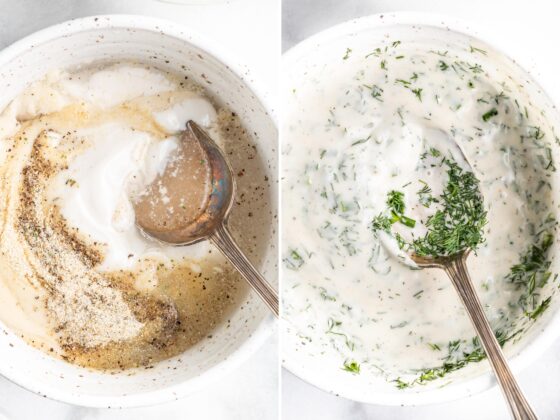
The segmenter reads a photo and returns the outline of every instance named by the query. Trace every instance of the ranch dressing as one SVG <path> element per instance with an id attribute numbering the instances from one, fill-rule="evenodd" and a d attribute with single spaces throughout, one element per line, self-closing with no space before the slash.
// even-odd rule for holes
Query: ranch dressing
<path id="1" fill-rule="evenodd" d="M 522 85 L 504 73 L 484 50 L 474 46 L 464 49 L 437 51 L 427 45 L 388 40 L 367 50 L 353 47 L 340 52 L 339 61 L 311 69 L 297 86 L 287 86 L 283 152 L 283 307 L 290 333 L 318 358 L 340 361 L 324 368 L 356 375 L 381 375 L 401 389 L 445 376 L 451 370 L 443 367 L 443 360 L 458 369 L 483 355 L 462 305 L 445 274 L 439 270 L 413 270 L 398 260 L 371 228 L 373 218 L 387 210 L 386 197 L 392 191 L 403 191 L 406 208 L 421 230 L 428 213 L 419 201 L 422 188 L 427 185 L 433 197 L 441 195 L 445 179 L 420 175 L 423 160 L 433 147 L 447 152 L 455 141 L 471 162 L 485 200 L 488 223 L 484 231 L 485 241 L 467 263 L 489 319 L 501 343 L 506 344 L 522 334 L 525 328 L 546 310 L 550 301 L 540 288 L 557 277 L 549 270 L 548 252 L 556 224 L 552 217 L 551 176 L 556 170 L 550 146 L 555 137 L 551 127 L 524 91 Z M 517 265 L 517 275 L 512 274 L 512 267 Z M 531 284 L 531 276 L 537 279 L 537 284 Z M 528 261 L 537 263 L 529 268 Z"/>

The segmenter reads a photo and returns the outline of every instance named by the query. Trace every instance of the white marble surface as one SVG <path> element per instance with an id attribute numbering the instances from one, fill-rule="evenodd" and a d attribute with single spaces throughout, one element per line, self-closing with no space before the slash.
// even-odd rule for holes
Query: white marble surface
<path id="1" fill-rule="evenodd" d="M 152 0 L 0 0 L 0 49 L 26 35 L 43 28 L 69 19 L 96 14 L 122 13 L 147 15 L 168 19 L 190 27 L 212 38 L 253 71 L 253 75 L 274 97 L 277 85 L 280 33 L 280 13 L 278 0 L 244 0 L 222 1 L 197 0 L 193 2 L 210 4 L 188 5 L 174 4 Z M 268 341 L 253 359 L 247 362 L 234 372 L 210 388 L 176 402 L 145 408 L 117 410 L 91 409 L 71 406 L 42 398 L 24 390 L 0 377 L 0 420 L 106 420 L 113 419 L 172 420 L 176 419 L 227 420 L 274 420 L 278 418 L 278 361 L 277 338 Z"/>
<path id="2" fill-rule="evenodd" d="M 365 15 L 395 11 L 416 11 L 443 14 L 473 22 L 482 37 L 490 39 L 509 52 L 527 69 L 533 73 L 556 102 L 560 104 L 560 85 L 557 81 L 560 61 L 556 52 L 556 42 L 560 37 L 560 26 L 557 22 L 560 6 L 557 2 L 534 0 L 530 2 L 515 0 L 421 0 L 283 0 L 283 48 L 287 49 L 309 36 L 334 24 Z M 287 420 L 387 420 L 437 420 L 441 419 L 466 420 L 504 420 L 509 418 L 505 405 L 497 388 L 467 399 L 435 406 L 417 407 L 386 407 L 354 403 L 328 394 L 309 385 L 284 370 L 282 377 L 282 419 Z M 560 340 L 536 362 L 522 373 L 518 379 L 542 420 L 560 420 L 560 402 L 557 391 L 560 386 Z"/>

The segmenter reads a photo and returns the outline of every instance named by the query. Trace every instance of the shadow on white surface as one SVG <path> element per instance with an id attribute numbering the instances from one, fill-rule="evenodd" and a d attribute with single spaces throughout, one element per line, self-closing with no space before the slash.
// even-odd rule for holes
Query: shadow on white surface
<path id="1" fill-rule="evenodd" d="M 44 398 L 25 390 L 3 378 L 0 378 L 0 420 L 4 420 L 2 414 L 9 420 L 92 420 L 96 419 L 111 420 L 177 420 L 181 419 L 206 420 L 276 420 L 278 416 L 278 372 L 276 368 L 278 361 L 277 340 L 275 334 L 259 351 L 252 359 L 242 365 L 239 369 L 209 388 L 185 398 L 173 402 L 155 406 L 132 409 L 94 409 L 72 406 Z"/>

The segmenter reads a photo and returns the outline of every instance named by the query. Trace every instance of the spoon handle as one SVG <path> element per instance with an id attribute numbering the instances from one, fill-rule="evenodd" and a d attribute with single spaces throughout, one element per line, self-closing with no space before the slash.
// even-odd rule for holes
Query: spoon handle
<path id="1" fill-rule="evenodd" d="M 242 275 L 249 283 L 254 290 L 258 294 L 277 317 L 279 316 L 279 299 L 277 293 L 264 278 L 240 249 L 230 233 L 226 225 L 222 223 L 209 238 L 220 250 L 230 262 Z"/>
<path id="2" fill-rule="evenodd" d="M 452 281 L 464 305 L 481 342 L 500 386 L 509 406 L 513 419 L 526 420 L 536 420 L 537 418 L 510 370 L 501 348 L 492 330 L 484 313 L 481 303 L 475 290 L 466 267 L 466 253 L 458 257 L 452 259 L 445 264 L 444 269 Z"/>

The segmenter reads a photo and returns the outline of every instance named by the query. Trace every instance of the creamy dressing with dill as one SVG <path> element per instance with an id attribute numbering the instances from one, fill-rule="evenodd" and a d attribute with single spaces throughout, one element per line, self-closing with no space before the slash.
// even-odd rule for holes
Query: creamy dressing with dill
<path id="1" fill-rule="evenodd" d="M 513 78 L 492 53 L 473 45 L 458 47 L 386 39 L 374 45 L 359 44 L 336 50 L 337 58 L 311 66 L 286 84 L 283 150 L 283 307 L 288 344 L 318 360 L 324 360 L 323 369 L 339 374 L 381 376 L 400 389 L 430 382 L 484 358 L 473 329 L 450 281 L 442 270 L 414 270 L 401 262 L 372 229 L 372 220 L 387 210 L 387 198 L 391 191 L 402 192 L 407 216 L 415 221 L 415 228 L 421 232 L 430 213 L 425 200 L 439 197 L 445 184 L 445 172 L 426 170 L 426 157 L 435 149 L 449 151 L 457 144 L 471 164 L 484 199 L 487 221 L 484 231 L 485 242 L 468 259 L 469 268 L 492 327 L 506 350 L 546 311 L 553 297 L 550 285 L 557 279 L 549 261 L 556 228 L 553 188 L 556 169 L 551 145 L 558 141 L 548 118 L 524 87 L 525 81 Z M 407 223 L 397 223 L 399 231 L 406 235 Z"/>

